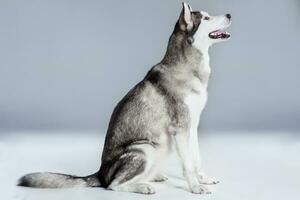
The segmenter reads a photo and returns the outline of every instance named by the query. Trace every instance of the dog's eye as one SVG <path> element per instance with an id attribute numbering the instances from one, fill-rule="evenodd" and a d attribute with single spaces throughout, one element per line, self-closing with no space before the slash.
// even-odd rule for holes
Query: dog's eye
<path id="1" fill-rule="evenodd" d="M 209 20 L 211 18 L 207 16 L 206 17 L 205 15 L 204 20 Z"/>

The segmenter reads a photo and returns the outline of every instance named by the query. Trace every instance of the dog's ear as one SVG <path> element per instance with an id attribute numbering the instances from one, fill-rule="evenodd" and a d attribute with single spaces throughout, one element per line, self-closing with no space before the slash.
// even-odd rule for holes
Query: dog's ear
<path id="1" fill-rule="evenodd" d="M 187 3 L 183 2 L 182 5 L 183 6 L 179 19 L 179 23 L 180 29 L 184 31 L 189 30 L 191 30 L 193 26 L 192 17 L 191 13 L 192 9 L 191 8 Z"/>

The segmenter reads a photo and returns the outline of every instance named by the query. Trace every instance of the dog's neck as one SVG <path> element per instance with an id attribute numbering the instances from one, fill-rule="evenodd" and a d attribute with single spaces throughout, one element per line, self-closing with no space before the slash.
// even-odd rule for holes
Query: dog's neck
<path id="1" fill-rule="evenodd" d="M 204 83 L 205 87 L 207 87 L 211 71 L 210 64 L 209 64 L 210 62 L 208 50 L 207 51 L 202 53 L 202 58 L 200 62 L 199 68 L 199 72 L 202 79 L 203 85 Z"/>
<path id="2" fill-rule="evenodd" d="M 170 38 L 169 41 L 166 53 L 161 63 L 162 64 L 170 68 L 175 68 L 178 70 L 190 70 L 198 74 L 200 78 L 202 83 L 207 86 L 211 70 L 209 63 L 209 56 L 208 52 L 209 46 L 204 44 L 203 45 L 195 43 L 191 44 L 187 42 L 186 36 L 181 34 L 175 34 L 173 33 Z"/>
<path id="3" fill-rule="evenodd" d="M 200 51 L 202 56 L 199 67 L 202 79 L 203 84 L 207 87 L 209 78 L 210 76 L 211 70 L 210 65 L 209 52 L 209 48 L 211 45 L 208 40 L 196 38 L 193 44 L 193 47 Z"/>

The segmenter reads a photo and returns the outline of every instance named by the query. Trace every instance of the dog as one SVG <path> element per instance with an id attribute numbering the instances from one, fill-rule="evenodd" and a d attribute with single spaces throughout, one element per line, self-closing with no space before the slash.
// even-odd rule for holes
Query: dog
<path id="1" fill-rule="evenodd" d="M 143 80 L 130 90 L 127 94 L 117 105 L 114 110 L 109 123 L 102 155 L 101 164 L 99 171 L 86 177 L 81 177 L 49 172 L 28 174 L 20 178 L 18 185 L 23 186 L 44 188 L 81 187 L 103 187 L 111 190 L 147 194 L 155 193 L 154 189 L 148 182 L 155 181 L 163 181 L 168 178 L 159 173 L 159 164 L 174 148 L 177 152 L 181 162 L 183 173 L 191 193 L 204 194 L 210 193 L 207 184 L 215 184 L 219 182 L 204 175 L 200 162 L 200 158 L 197 131 L 201 113 L 207 103 L 207 87 L 211 71 L 208 50 L 212 44 L 228 40 L 231 35 L 223 30 L 231 25 L 231 14 L 212 16 L 203 11 L 193 11 L 187 3 L 183 3 L 181 12 L 174 29 L 170 37 L 165 55 L 160 63 L 151 68 Z"/>

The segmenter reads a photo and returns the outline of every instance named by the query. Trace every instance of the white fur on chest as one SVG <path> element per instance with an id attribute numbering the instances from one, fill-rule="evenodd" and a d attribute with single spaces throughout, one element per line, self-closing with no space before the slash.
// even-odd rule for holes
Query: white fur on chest
<path id="1" fill-rule="evenodd" d="M 209 57 L 207 52 L 203 54 L 203 58 L 200 64 L 199 68 L 200 78 L 201 80 L 195 78 L 191 81 L 191 85 L 196 92 L 192 92 L 192 91 L 188 93 L 184 101 L 188 108 L 191 122 L 191 129 L 196 130 L 198 126 L 201 113 L 205 106 L 207 101 L 207 87 L 210 74 Z"/>
<path id="2" fill-rule="evenodd" d="M 189 112 L 191 127 L 193 129 L 197 129 L 201 113 L 205 106 L 207 101 L 207 93 L 206 86 L 205 86 L 201 84 L 197 87 L 197 91 L 199 91 L 199 93 L 191 92 L 187 95 L 184 101 L 188 108 Z"/>

